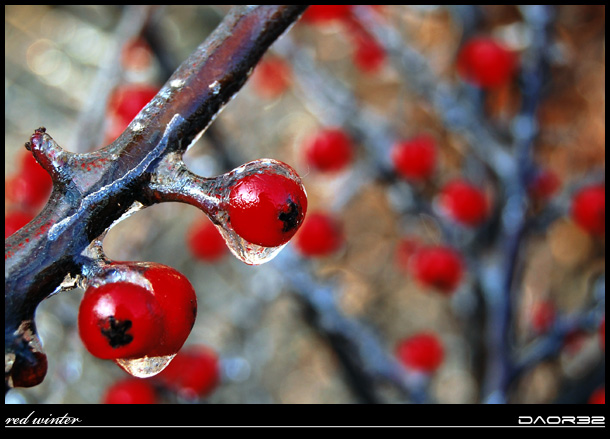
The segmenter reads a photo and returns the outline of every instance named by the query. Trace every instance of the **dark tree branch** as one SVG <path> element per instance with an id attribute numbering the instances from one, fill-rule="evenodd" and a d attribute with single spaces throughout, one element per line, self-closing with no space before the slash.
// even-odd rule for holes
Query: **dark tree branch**
<path id="1" fill-rule="evenodd" d="M 117 140 L 100 151 L 84 154 L 76 154 L 62 150 L 43 129 L 37 129 L 26 146 L 54 179 L 54 187 L 50 200 L 38 217 L 5 241 L 5 385 L 35 385 L 42 381 L 47 360 L 39 349 L 34 320 L 35 307 L 46 297 L 74 285 L 91 263 L 86 249 L 112 225 L 134 210 L 163 200 L 150 196 L 150 182 L 160 163 L 168 163 L 165 159 L 171 155 L 179 159 L 193 141 L 208 127 L 224 106 L 242 87 L 254 67 L 271 44 L 296 21 L 307 6 L 300 5 L 235 6 L 206 41 L 177 69 L 157 95 L 140 113 Z M 173 182 L 175 189 L 180 189 L 180 184 Z"/>

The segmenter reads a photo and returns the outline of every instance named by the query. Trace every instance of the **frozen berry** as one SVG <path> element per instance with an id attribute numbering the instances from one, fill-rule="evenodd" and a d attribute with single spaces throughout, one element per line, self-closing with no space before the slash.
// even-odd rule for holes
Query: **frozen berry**
<path id="1" fill-rule="evenodd" d="M 159 264 L 116 264 L 110 275 L 98 285 L 90 286 L 86 291 L 80 305 L 78 320 L 79 333 L 84 345 L 92 355 L 104 359 L 134 359 L 147 357 L 172 355 L 179 351 L 189 334 L 195 321 L 197 305 L 195 293 L 188 279 L 172 268 Z M 117 276 L 122 276 L 122 280 L 115 280 Z"/>
<path id="2" fill-rule="evenodd" d="M 265 247 L 274 247 L 282 245 L 289 241 L 299 228 L 304 220 L 307 208 L 307 197 L 303 186 L 298 182 L 285 176 L 268 172 L 246 175 L 234 185 L 230 192 L 227 210 L 229 215 L 231 225 L 236 233 L 247 241 Z"/>

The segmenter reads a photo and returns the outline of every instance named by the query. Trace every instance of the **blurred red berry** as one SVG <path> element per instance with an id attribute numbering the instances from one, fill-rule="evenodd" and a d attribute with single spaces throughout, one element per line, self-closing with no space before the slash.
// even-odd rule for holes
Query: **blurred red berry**
<path id="1" fill-rule="evenodd" d="M 534 177 L 528 187 L 529 194 L 531 198 L 537 201 L 545 201 L 551 198 L 561 186 L 561 182 L 558 176 L 553 172 L 549 170 L 543 170 Z"/>
<path id="2" fill-rule="evenodd" d="M 17 172 L 5 181 L 5 195 L 6 199 L 16 204 L 21 208 L 27 210 L 38 210 L 48 199 L 52 189 L 52 179 L 45 169 L 38 163 L 31 153 L 26 151 L 20 156 L 20 164 L 18 165 Z"/>
<path id="3" fill-rule="evenodd" d="M 414 256 L 421 246 L 421 243 L 416 238 L 410 237 L 402 237 L 398 243 L 395 249 L 395 263 L 398 269 L 405 272 L 409 271 L 412 258 Z"/>
<path id="4" fill-rule="evenodd" d="M 407 369 L 420 372 L 431 373 L 437 370 L 441 364 L 444 358 L 444 349 L 442 344 L 437 335 L 432 333 L 422 332 L 402 340 L 396 347 L 396 355 L 399 360 Z"/>
<path id="5" fill-rule="evenodd" d="M 439 199 L 441 209 L 450 217 L 455 221 L 464 225 L 472 227 L 479 225 L 487 219 L 489 213 L 488 202 L 483 190 L 464 180 L 455 180 L 445 185 L 440 192 Z"/>
<path id="6" fill-rule="evenodd" d="M 353 154 L 353 147 L 351 139 L 347 133 L 338 128 L 326 128 L 314 134 L 313 136 L 306 140 L 304 148 L 307 162 L 313 169 L 323 172 L 334 172 L 342 170 L 351 162 Z"/>
<path id="7" fill-rule="evenodd" d="M 430 177 L 433 173 L 435 169 L 437 155 L 435 141 L 433 138 L 426 135 L 421 135 L 405 141 L 398 142 L 392 147 L 391 154 L 392 161 L 397 172 L 403 177 L 409 180 L 418 181 L 424 180 Z"/>
<path id="8" fill-rule="evenodd" d="M 115 140 L 127 127 L 135 117 L 156 95 L 159 91 L 158 87 L 140 84 L 128 84 L 117 87 L 109 98 L 108 109 L 111 122 L 107 136 L 108 140 Z"/>
<path id="9" fill-rule="evenodd" d="M 352 5 L 310 5 L 302 16 L 300 21 L 310 24 L 323 24 L 337 20 L 341 20 L 347 18 L 350 14 Z"/>
<path id="10" fill-rule="evenodd" d="M 143 71 L 150 67 L 153 61 L 153 54 L 151 49 L 147 42 L 142 38 L 134 38 L 124 46 L 121 52 L 121 64 L 125 70 L 136 71 Z"/>
<path id="11" fill-rule="evenodd" d="M 605 404 L 605 386 L 600 388 L 599 388 L 592 393 L 588 401 L 589 404 Z"/>
<path id="12" fill-rule="evenodd" d="M 31 213 L 18 210 L 9 212 L 5 216 L 5 239 L 30 222 L 34 217 Z"/>
<path id="13" fill-rule="evenodd" d="M 564 339 L 563 345 L 564 351 L 567 355 L 573 356 L 579 353 L 583 347 L 585 343 L 587 336 L 582 329 L 574 329 L 567 333 Z"/>
<path id="14" fill-rule="evenodd" d="M 204 397 L 210 394 L 217 386 L 220 380 L 220 373 L 219 360 L 217 354 L 211 349 L 202 345 L 188 346 L 181 350 L 172 361 L 156 378 L 167 388 L 177 393 L 182 397 L 188 399 L 194 399 L 198 397 Z"/>
<path id="15" fill-rule="evenodd" d="M 310 257 L 319 257 L 329 255 L 338 249 L 343 242 L 342 230 L 338 221 L 327 213 L 319 212 L 315 212 L 308 215 L 298 233 L 296 234 L 294 242 L 295 247 L 302 255 Z"/>
<path id="16" fill-rule="evenodd" d="M 153 404 L 157 403 L 157 396 L 154 388 L 149 381 L 142 379 L 138 379 L 130 377 L 116 382 L 107 389 L 102 398 L 102 403 L 107 404 Z"/>
<path id="17" fill-rule="evenodd" d="M 411 271 L 416 280 L 425 286 L 434 288 L 446 294 L 453 292 L 457 287 L 462 279 L 463 271 L 463 263 L 460 254 L 451 248 L 443 246 L 431 246 L 421 248 L 413 255 L 411 263 Z"/>
<path id="18" fill-rule="evenodd" d="M 292 74 L 291 69 L 288 63 L 282 59 L 277 57 L 267 57 L 259 62 L 252 74 L 250 79 L 254 87 L 255 92 L 263 98 L 272 99 L 276 98 L 283 94 L 290 86 L 292 81 Z"/>
<path id="19" fill-rule="evenodd" d="M 581 189 L 574 197 L 572 203 L 572 217 L 579 226 L 591 234 L 599 236 L 605 235 L 605 185 L 595 185 Z"/>
<path id="20" fill-rule="evenodd" d="M 218 229 L 212 222 L 208 220 L 200 221 L 193 224 L 187 233 L 187 244 L 192 254 L 199 260 L 206 262 L 218 262 L 227 252 L 227 246 L 225 241 Z"/>
<path id="21" fill-rule="evenodd" d="M 513 77 L 516 71 L 517 61 L 515 54 L 491 38 L 479 37 L 467 41 L 460 50 L 457 59 L 457 71 L 465 80 L 483 88 L 493 88 L 501 86 L 509 82 Z"/>
<path id="22" fill-rule="evenodd" d="M 384 64 L 386 57 L 385 49 L 370 35 L 365 35 L 355 39 L 355 50 L 353 56 L 354 64 L 362 71 L 366 73 L 374 73 L 380 70 Z"/>
<path id="23" fill-rule="evenodd" d="M 532 329 L 536 332 L 540 334 L 545 333 L 551 328 L 555 320 L 556 312 L 554 304 L 549 301 L 545 300 L 539 302 L 534 305 L 531 318 L 531 323 Z"/>

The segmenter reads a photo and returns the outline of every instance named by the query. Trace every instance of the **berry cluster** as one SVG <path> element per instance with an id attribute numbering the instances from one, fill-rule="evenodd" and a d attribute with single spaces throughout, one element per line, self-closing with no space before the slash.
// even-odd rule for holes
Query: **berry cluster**
<path id="1" fill-rule="evenodd" d="M 129 366 L 128 360 L 173 356 L 178 352 L 186 340 L 195 321 L 197 309 L 197 301 L 195 291 L 186 277 L 170 267 L 153 263 L 111 263 L 103 269 L 101 274 L 88 280 L 89 285 L 80 304 L 78 322 L 79 333 L 84 345 L 92 355 L 102 359 L 112 359 L 124 368 Z"/>

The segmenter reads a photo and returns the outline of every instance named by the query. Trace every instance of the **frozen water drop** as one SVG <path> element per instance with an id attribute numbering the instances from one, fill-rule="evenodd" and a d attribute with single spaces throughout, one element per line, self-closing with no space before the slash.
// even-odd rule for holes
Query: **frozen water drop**
<path id="1" fill-rule="evenodd" d="M 142 378 L 151 377 L 158 374 L 169 364 L 176 354 L 165 356 L 146 357 L 135 359 L 116 359 L 115 363 L 128 373 L 135 377 Z"/>
<path id="2" fill-rule="evenodd" d="M 271 260 L 284 248 L 286 244 L 275 247 L 265 247 L 251 243 L 242 238 L 233 231 L 229 226 L 225 225 L 224 227 L 217 226 L 229 249 L 233 255 L 243 262 L 249 265 L 259 265 L 267 262 Z"/>

